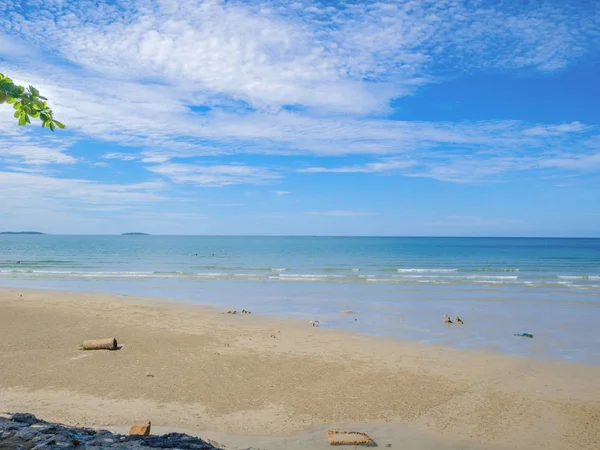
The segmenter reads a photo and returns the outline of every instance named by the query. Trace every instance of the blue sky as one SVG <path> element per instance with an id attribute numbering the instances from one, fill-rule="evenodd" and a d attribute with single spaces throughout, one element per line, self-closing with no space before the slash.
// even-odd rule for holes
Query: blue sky
<path id="1" fill-rule="evenodd" d="M 37 126 L 18 128 L 7 105 L 0 108 L 0 229 L 89 234 L 141 231 L 157 234 L 600 236 L 600 5 L 592 1 L 563 2 L 547 0 L 522 2 L 460 1 L 270 1 L 123 1 L 0 0 L 0 70 L 22 84 L 34 84 L 50 99 L 57 118 L 69 128 L 52 133 Z"/>

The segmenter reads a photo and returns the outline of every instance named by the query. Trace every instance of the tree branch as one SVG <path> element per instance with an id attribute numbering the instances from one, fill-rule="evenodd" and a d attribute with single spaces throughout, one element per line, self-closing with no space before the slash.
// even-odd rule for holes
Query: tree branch
<path id="1" fill-rule="evenodd" d="M 63 129 L 65 125 L 53 118 L 53 113 L 51 109 L 47 104 L 47 98 L 43 97 L 35 87 L 29 86 L 27 89 L 21 86 L 15 85 L 10 78 L 0 73 L 0 104 L 6 103 L 12 104 L 15 111 L 14 117 L 18 119 L 19 126 L 23 126 L 31 123 L 30 118 L 40 119 L 43 127 L 50 128 L 53 132 L 56 127 Z"/>

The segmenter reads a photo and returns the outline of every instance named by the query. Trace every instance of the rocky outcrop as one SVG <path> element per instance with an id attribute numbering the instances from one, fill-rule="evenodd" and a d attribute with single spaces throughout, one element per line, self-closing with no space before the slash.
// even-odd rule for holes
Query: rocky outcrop
<path id="1" fill-rule="evenodd" d="M 131 435 L 127 436 L 112 433 L 106 430 L 99 430 L 68 426 L 60 424 L 47 422 L 37 419 L 34 415 L 25 413 L 17 413 L 13 414 L 0 414 L 0 450 L 50 450 L 79 448 L 91 450 L 110 449 L 134 449 L 138 450 L 161 449 L 199 450 L 220 449 L 210 443 L 198 438 L 184 434 L 174 433 L 158 436 Z"/>

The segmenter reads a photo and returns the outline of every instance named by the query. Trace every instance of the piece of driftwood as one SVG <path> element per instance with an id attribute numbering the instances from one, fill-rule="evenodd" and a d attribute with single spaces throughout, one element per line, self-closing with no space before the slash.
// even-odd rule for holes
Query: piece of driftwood
<path id="1" fill-rule="evenodd" d="M 151 430 L 151 421 L 147 421 L 149 422 L 137 422 L 133 424 L 130 428 L 129 433 L 129 435 L 149 435 Z"/>
<path id="2" fill-rule="evenodd" d="M 118 347 L 117 340 L 114 338 L 108 338 L 104 339 L 87 340 L 83 342 L 82 347 L 81 345 L 82 350 L 97 350 L 101 349 L 112 350 L 116 350 Z"/>
<path id="3" fill-rule="evenodd" d="M 330 430 L 326 432 L 328 442 L 332 445 L 372 445 L 373 441 L 369 437 L 367 434 L 360 432 L 344 431 L 334 430 Z"/>

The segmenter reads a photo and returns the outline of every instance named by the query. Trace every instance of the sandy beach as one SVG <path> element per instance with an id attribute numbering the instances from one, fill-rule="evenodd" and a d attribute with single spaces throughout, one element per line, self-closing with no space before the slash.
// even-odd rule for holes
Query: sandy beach
<path id="1" fill-rule="evenodd" d="M 212 309 L 120 295 L 10 289 L 0 291 L 0 411 L 30 412 L 45 420 L 121 430 L 137 419 L 152 419 L 155 432 L 181 430 L 216 440 L 228 446 L 243 448 L 328 448 L 323 431 L 330 427 L 367 431 L 380 447 L 391 443 L 392 448 L 494 448 L 597 449 L 600 445 L 600 367 L 512 356 L 355 335 L 286 318 L 262 317 L 259 310 L 250 315 L 231 315 Z M 82 340 L 115 336 L 123 347 L 118 351 L 80 351 Z M 230 305 L 239 312 L 245 305 Z"/>

